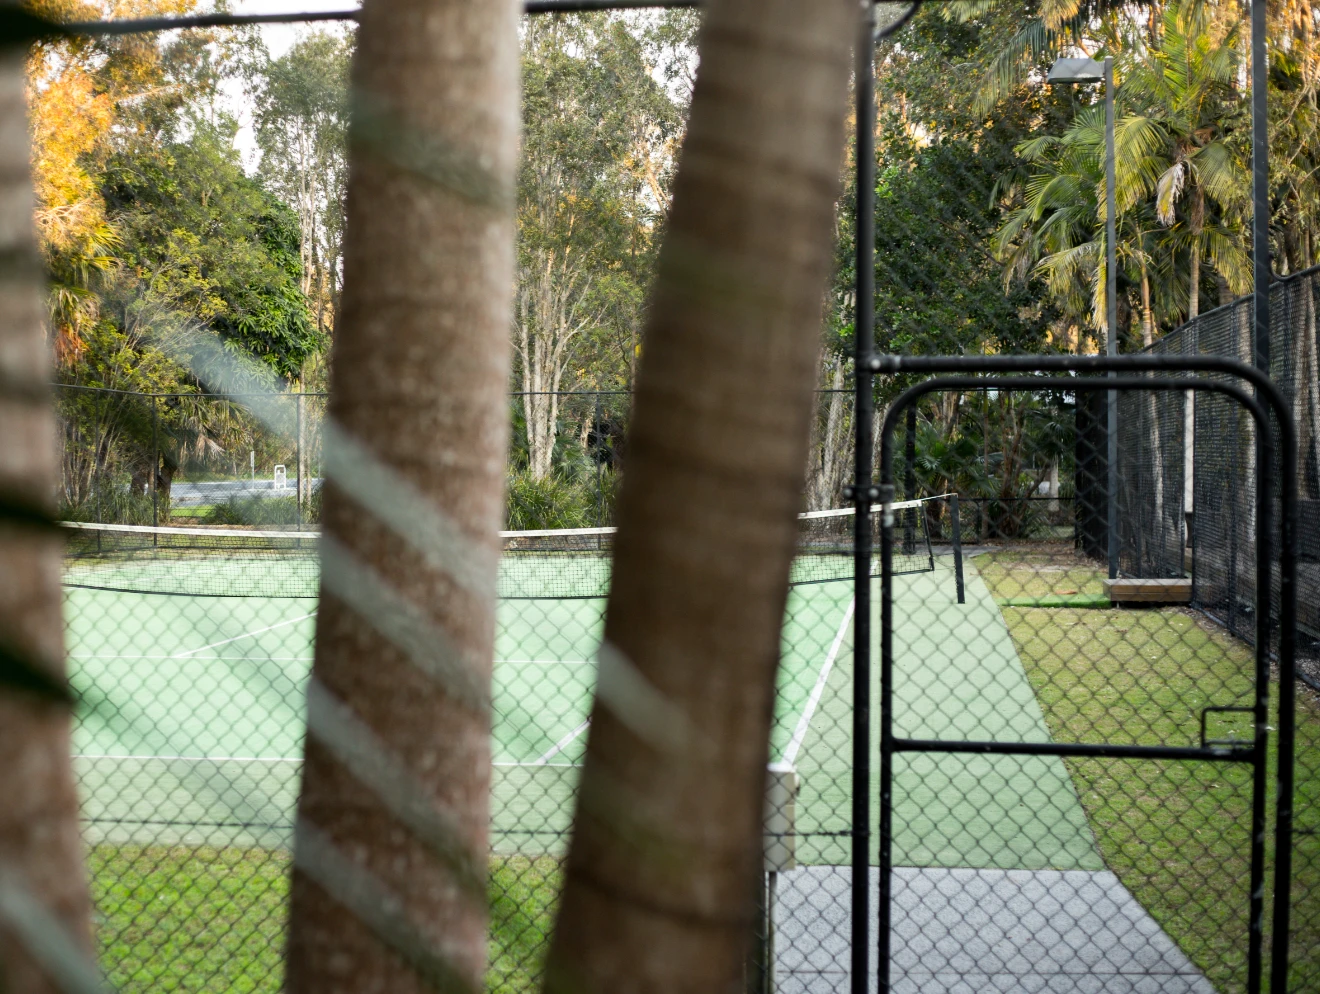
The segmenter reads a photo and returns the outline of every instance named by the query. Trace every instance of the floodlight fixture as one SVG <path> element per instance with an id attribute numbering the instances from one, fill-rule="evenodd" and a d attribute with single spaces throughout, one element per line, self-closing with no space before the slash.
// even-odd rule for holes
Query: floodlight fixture
<path id="1" fill-rule="evenodd" d="M 1076 84 L 1105 82 L 1105 63 L 1089 58 L 1061 57 L 1054 62 L 1047 74 L 1046 83 L 1051 85 L 1060 84 Z"/>

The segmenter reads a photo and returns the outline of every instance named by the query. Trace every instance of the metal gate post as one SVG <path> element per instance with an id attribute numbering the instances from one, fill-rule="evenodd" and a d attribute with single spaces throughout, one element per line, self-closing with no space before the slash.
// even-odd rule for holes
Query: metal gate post
<path id="1" fill-rule="evenodd" d="M 875 174 L 874 121 L 874 6 L 865 3 L 856 45 L 856 248 L 855 263 L 856 293 L 854 347 L 855 364 L 854 457 L 854 483 L 850 490 L 855 509 L 854 532 L 854 703 L 852 721 L 853 742 L 851 892 L 851 994 L 867 994 L 869 986 L 869 947 L 870 680 L 870 583 L 872 548 L 870 512 L 872 501 L 873 383 L 871 359 L 874 347 L 874 200 Z M 881 961 L 887 978 L 887 962 Z"/>

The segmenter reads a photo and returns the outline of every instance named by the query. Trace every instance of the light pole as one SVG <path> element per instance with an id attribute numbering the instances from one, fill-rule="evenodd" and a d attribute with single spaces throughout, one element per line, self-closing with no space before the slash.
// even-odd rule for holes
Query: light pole
<path id="1" fill-rule="evenodd" d="M 1052 85 L 1102 82 L 1104 86 L 1106 117 L 1105 140 L 1106 230 L 1106 354 L 1111 357 L 1117 356 L 1116 289 L 1116 214 L 1113 57 L 1106 56 L 1102 62 L 1089 58 L 1058 58 L 1047 74 L 1046 83 Z M 1117 482 L 1117 392 L 1110 390 L 1107 394 L 1107 538 L 1108 569 L 1110 580 L 1118 576 Z"/>

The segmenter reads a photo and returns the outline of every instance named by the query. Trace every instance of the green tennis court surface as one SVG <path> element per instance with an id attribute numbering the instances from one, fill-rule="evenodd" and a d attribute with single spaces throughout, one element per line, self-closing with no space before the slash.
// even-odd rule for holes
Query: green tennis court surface
<path id="1" fill-rule="evenodd" d="M 84 702 L 74 732 L 74 749 L 89 836 L 92 841 L 277 847 L 288 844 L 302 749 L 304 688 L 312 662 L 315 600 L 262 598 L 172 596 L 74 587 L 66 588 L 66 624 L 72 679 Z M 602 599 L 505 600 L 499 604 L 494 682 L 492 837 L 496 849 L 528 853 L 560 850 L 565 842 L 572 814 L 571 798 L 584 748 L 604 603 Z M 794 587 L 784 633 L 784 662 L 772 747 L 776 759 L 800 750 L 807 731 L 804 710 L 821 708 L 826 689 L 819 674 L 830 671 L 840 653 L 851 605 L 851 584 L 834 582 Z"/>
<path id="2" fill-rule="evenodd" d="M 304 686 L 311 667 L 315 601 L 302 599 L 172 596 L 70 587 L 65 594 L 72 681 L 84 698 L 73 739 L 90 841 L 278 847 L 288 845 L 302 749 Z M 603 599 L 502 600 L 499 606 L 494 680 L 492 843 L 498 851 L 528 853 L 563 851 L 572 815 L 572 796 L 585 743 Z M 922 755 L 895 759 L 895 862 L 905 865 L 1072 869 L 1101 866 L 1066 769 L 1057 758 Z M 998 609 L 979 578 L 969 569 L 967 605 L 956 605 L 951 574 L 944 570 L 897 578 L 895 650 L 898 732 L 913 736 L 1044 741 L 1049 735 Z M 770 756 L 796 765 L 802 786 L 797 805 L 798 859 L 805 864 L 844 864 L 850 853 L 852 681 L 852 586 L 843 581 L 793 587 L 783 633 L 783 659 Z"/>

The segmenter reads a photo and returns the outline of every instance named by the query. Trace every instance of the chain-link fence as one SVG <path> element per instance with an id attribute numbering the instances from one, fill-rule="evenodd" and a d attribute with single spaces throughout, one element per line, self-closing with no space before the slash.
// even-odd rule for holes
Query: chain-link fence
<path id="1" fill-rule="evenodd" d="M 770 751 L 761 927 L 746 970 L 749 990 L 862 991 L 884 975 L 900 990 L 1237 991 L 1252 988 L 1262 882 L 1273 884 L 1257 818 L 1270 678 L 1248 646 L 1257 619 L 1255 435 L 1239 404 L 1219 396 L 1135 390 L 1116 397 L 1118 462 L 1109 460 L 1108 393 L 973 386 L 926 398 L 893 430 L 892 478 L 901 507 L 889 536 L 891 624 L 880 623 L 880 587 L 852 587 L 848 519 L 809 517 L 846 504 L 867 449 L 853 450 L 859 427 L 870 429 L 878 461 L 884 413 L 913 377 L 883 376 L 854 403 L 845 353 L 874 351 L 907 355 L 1067 355 L 1101 350 L 1106 319 L 1129 346 L 1179 321 L 1188 241 L 1124 207 L 1117 314 L 1097 313 L 1103 172 L 1099 93 L 1039 85 L 1049 65 L 1020 32 L 1049 34 L 1031 6 L 984 5 L 974 17 L 892 3 L 879 13 L 908 25 L 877 49 L 874 183 L 853 181 L 840 204 L 840 264 L 827 318 L 831 334 L 807 467 L 799 564 L 825 560 L 831 575 L 793 586 L 782 636 L 783 657 Z M 313 633 L 324 396 L 236 397 L 60 388 L 63 518 L 92 527 L 72 528 L 65 576 L 71 673 L 81 704 L 74 736 L 103 965 L 121 990 L 278 990 Z M 513 430 L 494 676 L 490 990 L 537 988 L 557 903 L 595 671 L 615 493 L 627 465 L 627 393 L 523 391 L 509 395 Z M 1312 275 L 1275 285 L 1272 373 L 1292 399 L 1303 447 L 1299 566 L 1303 625 L 1318 634 L 1313 546 L 1320 531 L 1320 436 Z M 1320 700 L 1303 686 L 1297 703 L 1298 801 L 1292 938 L 1294 990 L 1314 989 L 1320 976 Z M 1246 298 L 1164 337 L 1153 351 L 1251 356 Z M 1120 69 L 1127 80 L 1189 25 L 1116 6 L 1105 25 L 1145 40 Z M 1247 244 L 1242 221 L 1210 202 L 1203 217 L 1227 257 Z M 881 768 L 857 779 L 858 729 L 880 742 Z M 1215 112 L 1238 129 L 1243 89 L 1231 86 Z M 854 977 L 859 945 L 890 953 Z M 859 232 L 871 242 L 871 274 L 852 258 Z M 893 898 L 863 915 L 857 891 Z M 858 690 L 885 704 L 858 718 Z M 854 670 L 859 646 L 884 665 Z M 1320 664 L 1302 660 L 1302 678 L 1320 683 Z M 1227 38 L 1232 14 L 1203 40 Z"/>
<path id="2" fill-rule="evenodd" d="M 73 741 L 104 967 L 120 990 L 280 990 L 294 807 L 298 790 L 319 581 L 318 517 L 324 397 L 310 393 L 238 398 L 61 389 L 60 404 L 65 472 L 62 494 L 69 531 L 64 577 L 71 679 L 80 699 Z M 497 616 L 491 811 L 491 991 L 537 989 L 561 881 L 585 740 L 609 575 L 613 494 L 626 464 L 627 394 L 557 394 L 549 473 L 537 481 L 525 426 L 526 394 L 512 394 L 513 442 Z M 821 505 L 804 514 L 783 636 L 783 657 L 771 744 L 773 801 L 767 815 L 767 896 L 761 952 L 749 959 L 749 977 L 802 964 L 834 964 L 847 940 L 847 882 L 835 872 L 850 850 L 852 512 L 833 510 L 851 464 L 848 394 L 834 388 L 820 393 L 804 504 Z"/>
<path id="3" fill-rule="evenodd" d="M 1120 440 L 1122 478 L 1118 489 L 1077 485 L 1077 508 L 1074 534 L 965 549 L 961 569 L 904 575 L 895 567 L 883 585 L 880 663 L 881 760 L 879 825 L 880 958 L 893 989 L 1239 991 L 1257 989 L 1269 952 L 1256 936 L 1267 916 L 1264 884 L 1272 867 L 1264 843 L 1274 788 L 1266 714 L 1271 706 L 1270 662 L 1193 607 L 1191 580 L 1182 573 L 1133 573 L 1137 547 L 1131 536 L 1176 528 L 1182 495 L 1139 489 L 1158 480 L 1163 448 L 1181 455 L 1184 392 L 1128 387 L 1115 397 L 1120 416 L 1137 421 Z M 1066 467 L 1105 467 L 1106 438 L 1092 431 L 1096 408 L 1079 388 L 1055 395 L 1018 389 L 1005 403 L 1044 407 L 1074 440 Z M 1084 523 L 1114 512 L 1125 543 L 1122 574 L 1111 580 L 1104 547 L 1087 549 Z M 1315 940 L 1314 899 L 1299 888 L 1294 893 L 1294 963 L 1301 989 Z M 1219 488 L 1255 493 L 1263 468 L 1246 458 L 1216 478 Z M 1316 758 L 1320 731 L 1313 700 L 1298 710 L 1298 755 Z M 902 419 L 895 419 L 881 480 L 898 482 L 904 476 Z M 1256 440 L 1242 413 L 1216 440 L 1225 447 L 1251 452 Z M 882 556 L 896 564 L 908 540 L 901 520 L 883 531 Z M 969 394 L 961 383 L 919 401 L 922 417 L 934 417 L 949 394 Z M 1101 377 L 1089 384 L 1102 412 L 1109 393 Z M 1210 394 L 1197 392 L 1196 409 L 1207 412 Z"/>
<path id="4" fill-rule="evenodd" d="M 215 394 L 203 392 L 156 394 L 57 384 L 62 469 L 59 499 L 61 519 L 112 524 L 264 527 L 313 526 L 319 521 L 322 474 L 322 429 L 327 401 L 324 393 Z M 619 481 L 626 461 L 626 435 L 632 395 L 626 391 L 565 391 L 552 394 L 510 394 L 512 433 L 506 492 L 506 527 L 512 531 L 611 526 Z M 809 511 L 839 507 L 852 470 L 851 397 L 848 390 L 834 384 L 818 391 L 804 506 Z M 543 428 L 528 430 L 539 419 Z"/>
<path id="5" fill-rule="evenodd" d="M 1256 640 L 1256 470 L 1251 428 L 1238 407 L 1217 396 L 1166 396 L 1152 402 L 1125 399 L 1119 411 L 1121 500 L 1120 559 L 1124 575 L 1141 578 L 1188 578 L 1192 606 L 1250 644 Z M 1299 731 L 1314 724 L 1320 671 L 1320 480 L 1317 476 L 1320 413 L 1316 313 L 1320 271 L 1312 269 L 1276 282 L 1271 288 L 1270 375 L 1288 399 L 1299 442 L 1298 518 L 1296 535 L 1299 647 L 1297 666 Z M 1320 968 L 1313 951 L 1320 926 L 1320 851 L 1315 842 L 1320 816 L 1314 785 L 1320 778 L 1320 756 L 1300 748 L 1297 759 L 1293 958 L 1299 991 L 1318 981 Z M 1252 300 L 1244 298 L 1202 315 L 1156 342 L 1147 352 L 1163 356 L 1217 355 L 1253 363 Z"/>

